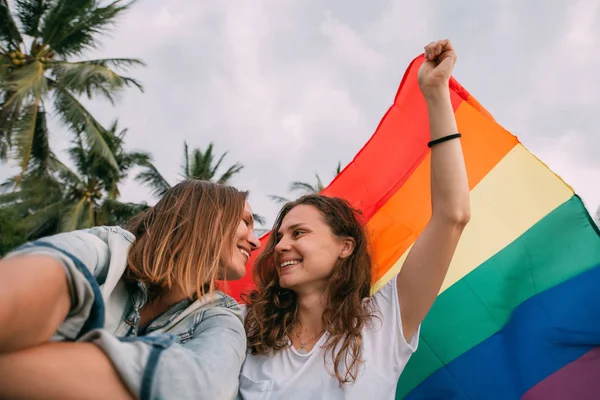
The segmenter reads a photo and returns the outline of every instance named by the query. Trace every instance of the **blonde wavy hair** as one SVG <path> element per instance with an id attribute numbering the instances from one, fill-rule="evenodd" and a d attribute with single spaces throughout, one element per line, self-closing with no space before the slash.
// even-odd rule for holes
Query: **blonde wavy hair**
<path id="1" fill-rule="evenodd" d="M 169 189 L 156 205 L 131 220 L 125 228 L 137 237 L 128 254 L 128 265 L 126 275 L 129 280 L 143 282 L 148 289 L 151 297 L 157 297 L 177 286 L 191 298 L 195 295 L 200 297 L 215 290 L 216 280 L 220 278 L 220 259 L 224 252 L 229 251 L 238 225 L 243 216 L 244 205 L 247 198 L 247 193 L 225 185 L 199 180 L 186 180 Z"/>

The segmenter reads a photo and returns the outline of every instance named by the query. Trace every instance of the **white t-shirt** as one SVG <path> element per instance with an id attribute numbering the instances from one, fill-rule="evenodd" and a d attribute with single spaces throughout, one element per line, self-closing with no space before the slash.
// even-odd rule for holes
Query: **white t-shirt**
<path id="1" fill-rule="evenodd" d="M 238 399 L 249 400 L 273 400 L 277 399 L 296 400 L 325 399 L 329 400 L 342 399 L 375 399 L 379 400 L 394 399 L 398 379 L 409 359 L 416 349 L 419 335 L 419 328 L 408 344 L 403 336 L 395 275 L 395 277 L 369 299 L 374 302 L 375 316 L 365 326 L 362 332 L 363 340 L 361 357 L 363 361 L 356 382 L 344 385 L 340 390 L 338 380 L 328 371 L 334 371 L 331 361 L 331 352 L 327 354 L 328 369 L 325 368 L 324 359 L 325 350 L 321 348 L 327 339 L 326 332 L 307 355 L 300 354 L 291 346 L 269 356 L 247 354 L 240 376 L 240 387 Z"/>

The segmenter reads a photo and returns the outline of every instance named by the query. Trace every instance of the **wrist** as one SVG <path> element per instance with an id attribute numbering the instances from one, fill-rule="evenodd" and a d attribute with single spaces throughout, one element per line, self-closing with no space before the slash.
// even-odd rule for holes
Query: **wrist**
<path id="1" fill-rule="evenodd" d="M 441 85 L 433 87 L 424 88 L 422 90 L 425 100 L 428 105 L 434 105 L 434 104 L 446 102 L 450 100 L 450 94 L 448 84 L 444 85 Z"/>

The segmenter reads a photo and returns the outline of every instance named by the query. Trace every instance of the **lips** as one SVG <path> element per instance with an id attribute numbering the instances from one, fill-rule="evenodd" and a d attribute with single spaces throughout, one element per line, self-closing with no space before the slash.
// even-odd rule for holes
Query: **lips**
<path id="1" fill-rule="evenodd" d="M 289 268 L 289 267 L 297 265 L 302 262 L 302 260 L 296 259 L 292 260 L 286 260 L 279 263 L 279 268 L 282 269 Z"/>
<path id="2" fill-rule="evenodd" d="M 240 247 L 238 247 L 238 248 L 240 252 L 246 259 L 247 261 L 250 257 L 250 252 L 244 248 Z"/>

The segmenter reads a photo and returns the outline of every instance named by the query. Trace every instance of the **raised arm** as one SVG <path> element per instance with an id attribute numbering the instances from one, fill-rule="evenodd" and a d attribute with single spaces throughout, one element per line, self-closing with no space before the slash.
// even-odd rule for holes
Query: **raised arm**
<path id="1" fill-rule="evenodd" d="M 408 340 L 412 337 L 430 309 L 438 294 L 447 273 L 449 266 L 463 230 L 470 218 L 469 188 L 460 138 L 456 138 L 431 144 L 431 185 L 432 215 L 426 227 L 413 245 L 397 278 L 397 286 L 402 318 L 404 337 Z M 457 133 L 457 127 L 449 92 L 449 82 L 457 56 L 449 39 L 428 44 L 425 49 L 425 60 L 418 73 L 419 83 L 427 104 L 430 128 L 430 140 L 434 141 Z"/>

